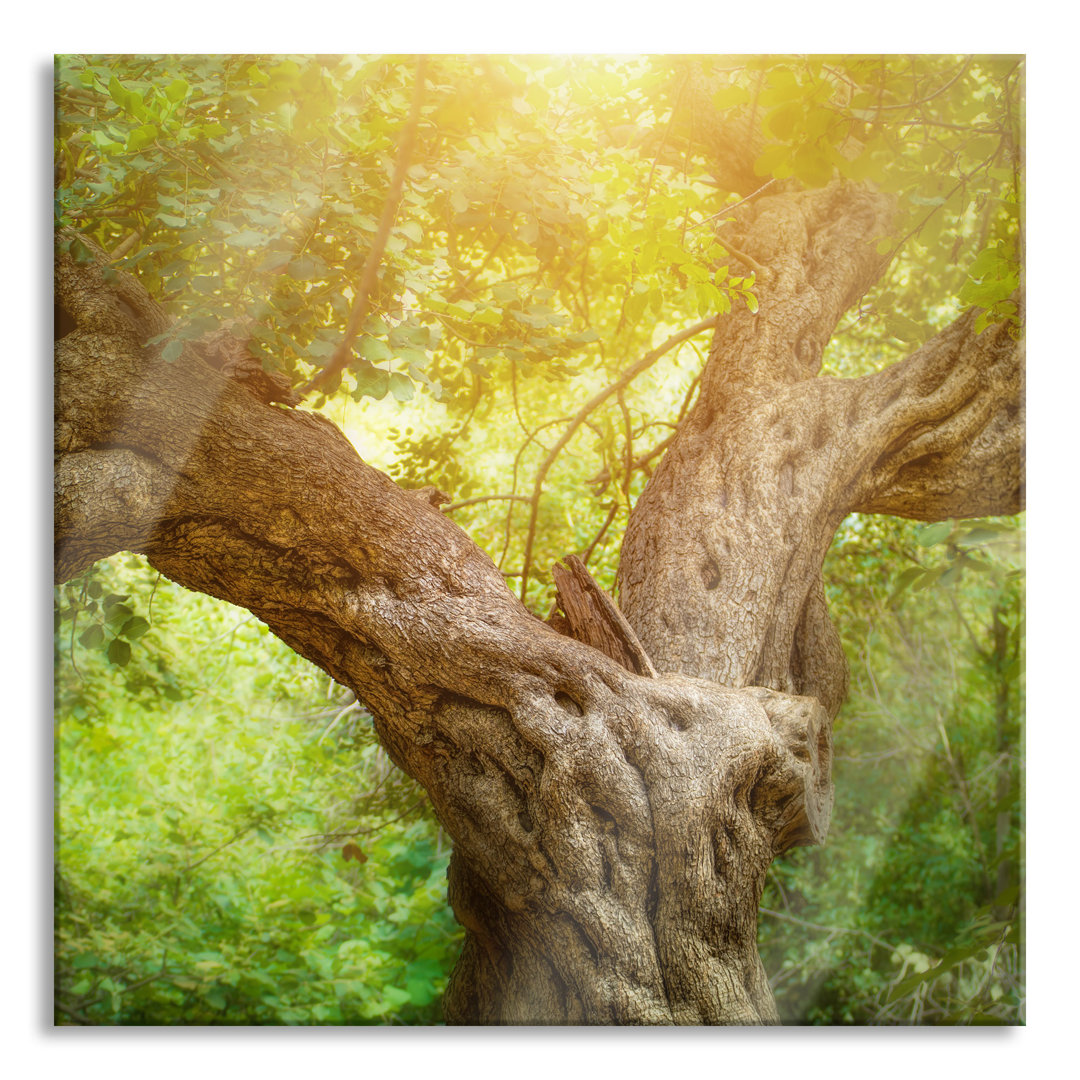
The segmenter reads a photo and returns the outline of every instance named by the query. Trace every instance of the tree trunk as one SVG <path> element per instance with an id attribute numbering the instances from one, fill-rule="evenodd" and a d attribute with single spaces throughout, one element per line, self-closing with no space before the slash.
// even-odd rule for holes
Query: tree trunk
<path id="1" fill-rule="evenodd" d="M 831 808 L 831 723 L 846 688 L 843 658 L 825 607 L 820 565 L 835 528 L 853 508 L 921 517 L 1016 510 L 1020 499 L 1020 346 L 999 326 L 976 337 L 966 316 L 905 362 L 864 380 L 814 379 L 835 323 L 882 269 L 871 242 L 888 223 L 889 202 L 867 189 L 839 183 L 816 192 L 783 191 L 747 203 L 731 243 L 768 270 L 759 287 L 760 312 L 739 312 L 720 322 L 695 406 L 631 515 L 619 578 L 621 615 L 570 568 L 560 579 L 572 639 L 539 621 L 510 593 L 489 558 L 430 503 L 404 491 L 360 460 L 340 431 L 316 414 L 283 407 L 272 387 L 220 360 L 230 349 L 190 348 L 171 365 L 144 344 L 166 321 L 135 281 L 57 252 L 56 296 L 69 326 L 56 348 L 56 576 L 62 581 L 117 550 L 137 551 L 173 581 L 247 607 L 288 644 L 365 700 L 391 758 L 425 787 L 454 844 L 448 895 L 467 937 L 444 1004 L 448 1021 L 459 1023 L 769 1023 L 778 1018 L 756 947 L 757 906 L 769 862 L 790 846 L 824 840 Z"/>

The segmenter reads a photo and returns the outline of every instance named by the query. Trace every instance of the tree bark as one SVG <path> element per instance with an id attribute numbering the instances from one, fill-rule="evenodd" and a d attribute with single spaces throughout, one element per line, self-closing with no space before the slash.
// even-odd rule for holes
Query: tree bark
<path id="1" fill-rule="evenodd" d="M 560 584 L 573 639 L 540 622 L 511 594 L 490 559 L 438 510 L 366 465 L 335 426 L 316 414 L 281 406 L 274 393 L 198 347 L 167 364 L 146 341 L 166 325 L 160 310 L 132 279 L 58 250 L 55 281 L 66 332 L 56 346 L 56 576 L 63 581 L 119 549 L 135 551 L 176 582 L 247 607 L 288 644 L 365 700 L 392 760 L 423 785 L 454 843 L 448 894 L 467 937 L 444 1004 L 448 1021 L 459 1023 L 770 1023 L 778 1018 L 756 947 L 757 906 L 770 860 L 789 846 L 823 841 L 831 812 L 831 723 L 846 686 L 842 655 L 825 607 L 820 565 L 836 525 L 852 508 L 933 514 L 943 506 L 1016 509 L 1020 472 L 996 478 L 978 496 L 946 486 L 941 470 L 976 477 L 981 463 L 1011 459 L 1018 419 L 1020 349 L 997 327 L 976 338 L 966 318 L 900 366 L 864 380 L 814 379 L 834 323 L 881 270 L 870 241 L 888 221 L 888 201 L 866 190 L 841 183 L 817 192 L 791 192 L 747 204 L 737 246 L 769 270 L 759 312 L 720 321 L 699 398 L 631 516 L 619 579 L 622 616 L 571 563 Z"/>
<path id="2" fill-rule="evenodd" d="M 729 686 L 764 685 L 792 694 L 813 696 L 834 717 L 847 691 L 847 665 L 825 605 L 821 566 L 837 526 L 852 511 L 887 513 L 926 520 L 1018 511 L 1023 499 L 1023 347 L 1003 324 L 974 334 L 975 312 L 963 316 L 908 359 L 872 376 L 855 379 L 818 378 L 823 350 L 841 316 L 870 287 L 883 268 L 872 243 L 889 225 L 891 201 L 865 187 L 836 182 L 821 190 L 764 196 L 744 210 L 736 245 L 767 269 L 758 314 L 738 310 L 719 322 L 701 382 L 701 393 L 631 514 L 622 549 L 618 580 L 620 606 L 658 669 L 700 676 Z"/>

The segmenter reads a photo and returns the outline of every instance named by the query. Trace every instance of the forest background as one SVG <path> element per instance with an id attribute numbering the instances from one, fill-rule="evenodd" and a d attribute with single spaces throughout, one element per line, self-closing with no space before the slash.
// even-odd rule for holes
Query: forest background
<path id="1" fill-rule="evenodd" d="M 15 444 L 25 446 L 28 442 L 41 448 L 41 471 L 37 474 L 25 471 L 16 481 L 17 497 L 25 496 L 26 503 L 34 508 L 33 518 L 43 540 L 51 521 L 51 506 L 43 496 L 49 485 L 44 447 L 47 443 L 47 430 L 38 431 L 37 424 L 46 429 L 51 413 L 47 383 L 37 383 L 32 389 L 36 406 L 8 428 L 8 438 Z M 38 882 L 38 890 L 28 890 L 20 899 L 21 922 L 37 926 L 41 931 L 40 937 L 25 936 L 18 945 L 29 962 L 24 965 L 27 971 L 49 951 L 42 946 L 47 937 L 47 924 L 42 926 L 42 905 L 34 901 L 35 895 L 42 899 L 52 887 L 51 870 L 47 877 L 42 876 L 38 848 L 48 846 L 48 833 L 39 834 L 29 831 L 16 838 L 17 857 L 38 869 L 30 876 Z M 23 701 L 22 712 L 26 715 L 45 716 L 51 709 L 51 699 L 43 692 L 51 676 L 53 635 L 51 623 L 31 633 L 12 653 L 25 671 L 37 671 L 29 688 L 23 683 L 18 700 Z M 52 67 L 47 56 L 37 57 L 30 80 L 37 89 L 36 101 L 39 111 L 16 118 L 16 130 L 23 124 L 34 134 L 23 140 L 28 144 L 38 138 L 51 118 Z M 1033 297 L 1030 302 L 1033 311 L 1041 309 L 1045 317 L 1042 324 L 1033 326 L 1032 338 L 1043 339 L 1055 321 L 1050 297 L 1061 296 L 1061 279 L 1039 272 L 1049 264 L 1049 257 L 1032 267 L 1032 281 L 1038 280 L 1043 287 L 1041 297 Z M 1030 662 L 1033 673 L 1047 667 L 1061 670 L 1066 664 L 1065 647 L 1061 638 L 1045 632 L 1054 620 L 1046 618 L 1031 632 L 1038 647 Z M 1048 533 L 1034 534 L 1029 544 L 1029 551 L 1039 550 L 1044 554 L 1043 568 L 1052 567 L 1059 558 L 1061 539 L 1065 534 L 1065 523 L 1046 499 L 1042 521 L 1049 524 Z M 22 749 L 24 759 L 36 758 L 44 763 L 38 779 L 51 775 L 51 759 L 46 761 L 40 752 L 43 746 L 48 755 L 48 738 L 43 744 L 39 731 L 22 728 L 15 732 L 15 747 Z M 34 589 L 43 585 L 48 575 L 42 562 L 37 573 L 12 581 L 11 588 L 15 603 L 25 611 L 34 610 Z M 34 994 L 28 996 L 23 992 L 9 994 L 12 1015 L 20 1011 L 26 1016 L 28 1005 L 36 1016 L 51 998 L 51 988 L 42 982 Z M 1053 424 L 1046 424 L 1040 430 L 1037 424 L 1032 434 L 1033 460 L 1048 466 L 1054 455 L 1048 442 Z M 1041 384 L 1039 367 L 1033 365 L 1030 382 L 1036 417 L 1055 416 L 1055 408 L 1046 395 L 1037 392 Z M 42 308 L 24 352 L 29 355 L 48 345 L 50 314 L 47 318 Z M 46 168 L 51 169 L 51 147 L 42 143 L 36 164 L 41 174 L 34 182 L 33 195 L 26 196 L 32 203 L 41 198 Z M 43 808 L 51 805 L 51 799 L 43 784 L 40 799 L 25 794 L 25 784 L 16 782 L 8 791 L 23 806 L 30 800 L 31 804 Z M 1040 96 L 1035 88 L 1042 86 L 1042 100 L 1052 97 L 1047 68 L 1032 73 L 1030 86 L 1035 98 Z M 1047 793 L 1052 784 L 1041 782 L 1031 796 L 1031 812 L 1041 811 L 1046 821 Z M 1032 470 L 1031 490 L 1048 492 L 1049 467 L 1040 475 L 1037 467 Z M 42 257 L 35 280 L 44 287 L 48 283 L 51 270 L 50 259 Z M 1042 143 L 1032 138 L 1032 157 L 1047 161 L 1049 139 Z M 1074 386 L 1076 377 L 1070 368 L 1054 375 L 1064 389 Z M 1043 760 L 1034 764 L 1035 776 L 1040 780 L 1053 772 L 1044 754 Z M 301 687 L 303 679 L 299 678 L 280 696 L 281 705 L 288 704 L 292 693 Z M 1047 845 L 1047 833 L 1041 833 L 1031 838 L 1032 849 Z M 114 569 L 122 582 L 124 575 L 134 573 L 137 579 L 139 571 L 122 565 Z M 25 249 L 40 245 L 44 236 L 31 232 Z M 1039 250 L 1040 232 L 1032 228 L 1031 250 Z M 189 617 L 225 620 L 221 612 L 200 616 L 192 612 Z M 1038 222 L 1046 203 L 1032 209 L 1032 220 Z M 1034 132 L 1040 127 L 1040 116 L 1036 111 L 1031 118 L 1031 127 Z M 49 649 L 43 651 L 25 647 L 45 641 L 49 642 Z M 38 664 L 32 659 L 33 654 L 48 655 L 50 662 Z M 1044 883 L 1050 878 L 1049 860 L 1044 860 L 1045 873 L 1041 876 Z M 1031 576 L 1034 583 L 1041 576 L 1038 564 L 1032 567 Z M 290 1048 L 283 1047 L 279 1056 L 281 1062 L 290 1057 Z M 1040 903 L 1040 890 L 1037 885 L 1031 899 L 1033 904 Z M 1035 171 L 1032 178 L 1033 191 L 1039 186 L 1039 173 Z M 587 1058 L 591 1052 L 587 1048 L 577 1051 L 577 1057 Z M 236 630 L 241 636 L 250 633 L 250 627 L 241 627 Z M 947 1047 L 942 1052 L 945 1059 L 955 1053 Z M 1053 1003 L 1044 997 L 1048 1011 L 1053 1012 Z M 1037 926 L 1032 929 L 1033 938 L 1039 936 L 1041 929 Z M 1032 606 L 1037 611 L 1040 607 L 1037 594 Z M 222 630 L 235 624 L 220 621 Z M 38 554 L 48 545 L 37 544 Z M 916 542 L 914 549 L 918 555 L 922 550 Z M 1032 958 L 1033 967 L 1038 964 L 1038 955 Z M 163 1067 L 167 1073 L 172 1066 L 166 1062 Z M 36 426 L 27 429 L 27 419 Z M 1061 78 L 1060 67 L 1054 78 Z M 31 562 L 37 566 L 37 554 Z M 28 228 L 28 223 L 24 221 L 21 227 Z M 231 1052 L 224 1046 L 223 1054 Z M 1032 745 L 1039 739 L 1032 737 Z M 26 307 L 33 308 L 32 300 Z"/>

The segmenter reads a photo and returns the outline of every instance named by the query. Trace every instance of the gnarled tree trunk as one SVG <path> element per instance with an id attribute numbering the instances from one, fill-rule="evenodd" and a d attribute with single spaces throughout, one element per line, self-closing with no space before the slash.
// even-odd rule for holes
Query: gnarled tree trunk
<path id="1" fill-rule="evenodd" d="M 144 344 L 166 321 L 135 281 L 57 252 L 56 295 L 69 331 L 56 348 L 56 576 L 62 581 L 117 550 L 137 551 L 174 581 L 249 608 L 287 643 L 366 701 L 391 758 L 425 787 L 454 844 L 448 895 L 467 937 L 445 1001 L 446 1019 L 460 1023 L 763 1023 L 778 1019 L 756 946 L 757 905 L 771 858 L 792 845 L 824 840 L 831 807 L 831 724 L 847 685 L 843 657 L 825 606 L 820 566 L 836 526 L 853 509 L 923 518 L 1016 511 L 1021 502 L 1021 346 L 999 325 L 976 337 L 967 315 L 901 364 L 861 380 L 818 378 L 822 351 L 842 313 L 867 290 L 882 269 L 873 242 L 888 227 L 889 201 L 869 189 L 839 182 L 812 193 L 776 186 L 744 205 L 729 243 L 759 265 L 759 313 L 737 312 L 719 322 L 696 404 L 632 513 L 619 576 L 620 617 L 571 566 L 560 579 L 573 640 L 533 617 L 509 591 L 491 561 L 447 517 L 364 463 L 334 425 L 314 414 L 282 406 L 274 391 L 194 348 L 170 365 Z"/>

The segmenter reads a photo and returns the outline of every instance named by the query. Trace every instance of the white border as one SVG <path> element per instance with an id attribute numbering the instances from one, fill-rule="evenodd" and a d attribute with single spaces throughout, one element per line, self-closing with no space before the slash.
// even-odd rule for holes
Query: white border
<path id="1" fill-rule="evenodd" d="M 1069 792 L 1077 746 L 1074 690 L 1076 589 L 1073 462 L 1078 358 L 1073 321 L 1078 280 L 1073 265 L 1076 152 L 1073 144 L 1075 49 L 1064 8 L 1046 3 L 957 5 L 906 0 L 897 6 L 849 2 L 737 4 L 639 3 L 594 5 L 558 0 L 532 6 L 490 2 L 301 5 L 274 1 L 234 8 L 221 3 L 54 3 L 11 12 L 6 53 L 16 72 L 7 79 L 5 201 L 16 239 L 6 245 L 6 465 L 15 496 L 4 535 L 6 619 L 5 943 L 9 949 L 0 1009 L 7 1035 L 5 1058 L 51 1075 L 185 1077 L 196 1067 L 207 1076 L 299 1077 L 327 1069 L 395 1077 L 476 1074 L 641 1076 L 693 1070 L 796 1069 L 844 1077 L 871 1071 L 880 1078 L 969 1073 L 993 1061 L 998 1070 L 1038 1065 L 1071 1035 L 1071 909 L 1075 895 L 1065 874 L 1075 859 L 1063 793 Z M 777 1031 L 703 1031 L 326 1029 L 51 1031 L 41 1005 L 46 1000 L 51 892 L 47 862 L 51 831 L 48 747 L 50 656 L 47 608 L 51 523 L 50 394 L 47 303 L 50 276 L 48 206 L 51 110 L 40 101 L 54 52 L 329 52 L 366 52 L 1027 52 L 1029 57 L 1029 560 L 1029 1028 L 996 1031 L 785 1029 Z"/>

